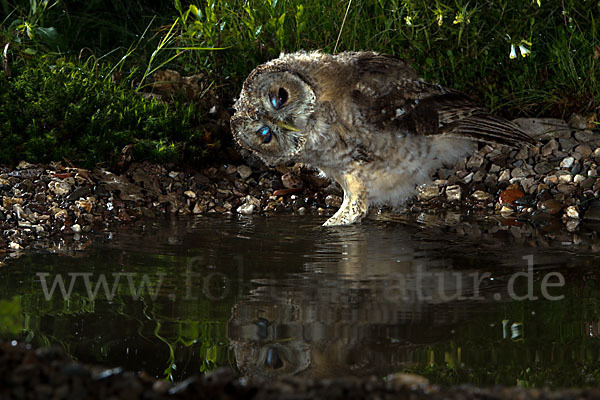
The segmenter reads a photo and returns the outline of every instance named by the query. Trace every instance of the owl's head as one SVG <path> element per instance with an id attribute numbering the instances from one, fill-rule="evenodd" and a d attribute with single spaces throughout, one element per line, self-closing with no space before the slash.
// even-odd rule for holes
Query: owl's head
<path id="1" fill-rule="evenodd" d="M 234 106 L 236 111 L 231 120 L 231 127 L 235 140 L 243 147 L 250 150 L 256 154 L 267 164 L 273 166 L 293 161 L 304 148 L 308 126 L 314 112 L 316 96 L 311 86 L 300 74 L 287 69 L 285 66 L 269 63 L 258 67 L 249 75 L 244 84 L 239 98 Z"/>

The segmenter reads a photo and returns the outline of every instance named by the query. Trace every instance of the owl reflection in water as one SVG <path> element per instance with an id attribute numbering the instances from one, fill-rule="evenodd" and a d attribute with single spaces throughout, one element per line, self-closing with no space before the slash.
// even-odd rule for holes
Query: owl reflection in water
<path id="1" fill-rule="evenodd" d="M 367 213 L 370 205 L 401 204 L 414 193 L 416 185 L 428 181 L 431 173 L 444 164 L 452 164 L 473 150 L 472 141 L 495 143 L 516 147 L 532 142 L 531 138 L 514 124 L 504 119 L 492 116 L 461 93 L 422 81 L 407 63 L 395 57 L 371 52 L 348 52 L 332 55 L 316 52 L 300 52 L 281 56 L 254 69 L 244 83 L 231 120 L 232 132 L 237 143 L 254 153 L 270 166 L 299 162 L 315 167 L 340 184 L 345 194 L 341 208 L 323 225 L 344 225 L 359 222 Z"/>

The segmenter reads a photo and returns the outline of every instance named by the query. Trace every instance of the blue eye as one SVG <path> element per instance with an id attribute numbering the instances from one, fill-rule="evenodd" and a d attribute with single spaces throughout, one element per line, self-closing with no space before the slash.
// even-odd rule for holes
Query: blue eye
<path id="1" fill-rule="evenodd" d="M 267 126 L 265 126 L 261 128 L 256 132 L 259 134 L 263 137 L 263 141 L 265 144 L 270 142 L 272 138 L 272 134 L 271 129 Z"/>

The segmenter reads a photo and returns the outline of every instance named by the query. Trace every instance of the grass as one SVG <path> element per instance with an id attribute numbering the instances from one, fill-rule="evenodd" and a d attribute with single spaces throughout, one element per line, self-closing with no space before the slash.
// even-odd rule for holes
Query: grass
<path id="1" fill-rule="evenodd" d="M 600 3 L 587 0 L 480 1 L 374 0 L 346 0 L 337 7 L 315 0 L 265 0 L 256 2 L 207 0 L 188 2 L 97 1 L 79 2 L 68 0 L 0 0 L 0 8 L 7 17 L 0 17 L 0 46 L 8 46 L 0 78 L 1 93 L 0 146 L 16 146 L 17 152 L 0 151 L 0 162 L 13 163 L 21 156 L 32 161 L 71 157 L 86 163 L 111 162 L 124 142 L 136 143 L 139 158 L 199 163 L 221 143 L 229 140 L 227 131 L 207 140 L 202 130 L 207 112 L 197 105 L 180 103 L 167 105 L 139 99 L 135 89 L 149 90 L 147 79 L 157 69 L 171 68 L 185 74 L 203 73 L 224 106 L 230 106 L 243 80 L 253 67 L 283 52 L 318 49 L 325 51 L 370 50 L 394 54 L 410 61 L 424 78 L 465 92 L 495 112 L 509 116 L 546 116 L 568 118 L 571 113 L 594 113 L 600 105 L 600 41 L 598 34 Z M 27 101 L 18 103 L 25 109 L 23 117 L 10 103 L 15 99 L 6 93 L 20 80 L 29 82 Z M 124 115 L 107 113 L 90 120 L 95 103 L 123 111 Z M 120 85 L 109 81 L 114 71 L 126 77 Z M 146 115 L 135 124 L 125 109 Z M 66 85 L 66 98 L 55 93 L 58 84 Z M 31 83 L 31 74 L 47 85 Z M 82 98 L 90 102 L 75 106 Z M 116 95 L 123 100 L 110 100 Z"/>

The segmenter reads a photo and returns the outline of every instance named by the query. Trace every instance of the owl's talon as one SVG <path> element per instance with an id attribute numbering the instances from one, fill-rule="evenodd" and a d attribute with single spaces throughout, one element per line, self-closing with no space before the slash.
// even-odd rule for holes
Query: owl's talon
<path id="1" fill-rule="evenodd" d="M 344 190 L 344 200 L 339 210 L 322 225 L 325 226 L 333 226 L 348 225 L 360 222 L 368 214 L 368 208 L 367 191 L 364 184 L 352 174 L 345 174 L 335 178 Z"/>

